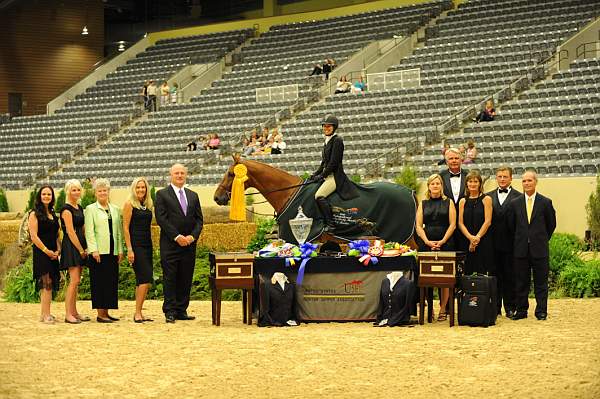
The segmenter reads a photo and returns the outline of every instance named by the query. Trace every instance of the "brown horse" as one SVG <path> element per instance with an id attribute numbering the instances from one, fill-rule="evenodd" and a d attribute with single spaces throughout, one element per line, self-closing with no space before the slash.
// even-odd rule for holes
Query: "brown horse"
<path id="1" fill-rule="evenodd" d="M 299 189 L 302 183 L 302 179 L 296 176 L 291 175 L 284 171 L 256 161 L 248 160 L 241 160 L 239 155 L 233 155 L 234 162 L 228 169 L 214 194 L 214 201 L 220 205 L 227 205 L 230 198 L 233 180 L 235 176 L 233 170 L 234 166 L 240 163 L 244 164 L 247 168 L 247 173 L 248 179 L 245 183 L 245 188 L 254 187 L 259 191 L 272 206 L 277 214 L 281 213 L 288 201 Z"/>
<path id="2" fill-rule="evenodd" d="M 392 183 L 379 182 L 358 187 L 363 199 L 361 204 L 360 199 L 340 202 L 336 199 L 341 206 L 334 206 L 335 214 L 339 214 L 342 225 L 336 223 L 336 233 L 339 238 L 356 239 L 356 229 L 362 230 L 361 236 L 370 235 L 378 235 L 388 241 L 397 241 L 416 247 L 413 239 L 416 208 L 416 200 L 412 191 Z M 240 159 L 239 155 L 233 155 L 234 162 L 228 169 L 214 194 L 215 203 L 225 205 L 229 202 L 234 178 L 234 166 L 240 163 L 246 166 L 248 179 L 244 184 L 246 189 L 250 187 L 256 188 L 272 206 L 278 216 L 280 237 L 289 239 L 290 234 L 287 220 L 295 216 L 300 196 L 306 201 L 301 204 L 307 216 L 316 218 L 319 222 L 312 227 L 317 229 L 321 219 L 310 191 L 316 190 L 317 185 L 306 186 L 300 192 L 303 180 L 282 170 L 260 162 Z M 322 230 L 312 231 L 309 240 L 315 239 L 321 235 Z M 344 226 L 344 220 L 351 218 L 352 222 Z M 368 233 L 373 226 L 377 227 L 374 234 Z M 401 220 L 402 223 L 394 225 L 394 220 Z M 378 219 L 378 225 L 372 222 Z"/>

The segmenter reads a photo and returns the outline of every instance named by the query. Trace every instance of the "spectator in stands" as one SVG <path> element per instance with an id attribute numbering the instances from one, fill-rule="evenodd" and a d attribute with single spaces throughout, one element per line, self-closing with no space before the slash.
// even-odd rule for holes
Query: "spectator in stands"
<path id="1" fill-rule="evenodd" d="M 123 218 L 123 228 L 124 238 L 127 248 L 127 257 L 134 270 L 136 278 L 136 286 L 135 295 L 136 305 L 134 317 L 134 323 L 140 323 L 154 320 L 145 318 L 142 313 L 142 308 L 148 291 L 153 281 L 152 241 L 151 236 L 152 209 L 153 203 L 150 194 L 150 188 L 146 178 L 139 177 L 134 179 L 130 187 L 129 197 L 124 204 L 122 212 Z"/>
<path id="2" fill-rule="evenodd" d="M 359 77 L 359 80 L 355 81 L 351 88 L 351 92 L 354 94 L 364 94 L 365 90 L 366 90 L 366 86 L 363 81 L 363 77 Z"/>
<path id="3" fill-rule="evenodd" d="M 143 86 L 141 94 L 142 95 L 143 105 L 145 110 L 148 110 L 148 94 L 147 90 L 148 90 L 149 81 L 147 80 L 145 80 Z"/>
<path id="4" fill-rule="evenodd" d="M 160 89 L 160 104 L 161 108 L 167 105 L 168 105 L 170 96 L 170 88 L 167 82 L 168 81 L 164 81 Z"/>
<path id="5" fill-rule="evenodd" d="M 271 134 L 269 132 L 269 128 L 265 126 L 262 131 L 261 138 L 262 139 L 264 140 L 268 140 L 271 136 Z"/>
<path id="6" fill-rule="evenodd" d="M 441 151 L 442 155 L 442 159 L 439 161 L 438 161 L 437 165 L 444 165 L 446 162 L 445 156 L 446 150 L 450 149 L 450 145 L 444 141 L 444 143 Z"/>
<path id="7" fill-rule="evenodd" d="M 344 76 L 343 75 L 337 83 L 336 88 L 334 94 L 349 93 L 352 86 L 350 82 L 348 82 L 346 77 Z"/>
<path id="8" fill-rule="evenodd" d="M 220 140 L 217 134 L 215 133 L 214 133 L 210 135 L 209 134 L 210 138 L 206 149 L 209 150 L 216 150 L 219 148 L 220 144 Z"/>
<path id="9" fill-rule="evenodd" d="M 192 151 L 196 151 L 197 149 L 197 144 L 196 139 L 194 139 L 188 143 L 186 147 L 186 152 Z"/>
<path id="10" fill-rule="evenodd" d="M 475 163 L 478 155 L 478 153 L 473 140 L 468 140 L 467 143 L 467 147 L 465 159 L 463 160 L 463 164 L 471 164 Z"/>
<path id="11" fill-rule="evenodd" d="M 59 226 L 58 219 L 54 212 L 55 197 L 53 187 L 44 184 L 38 191 L 36 195 L 33 209 L 28 218 L 28 227 L 33 247 L 33 276 L 36 287 L 40 294 L 41 310 L 40 321 L 46 324 L 54 324 L 55 318 L 51 315 L 50 308 L 52 300 L 52 292 L 58 291 L 60 280 L 59 264 L 60 248 L 58 236 Z"/>
<path id="12" fill-rule="evenodd" d="M 119 319 L 109 315 L 109 309 L 118 309 L 118 285 L 119 279 L 118 266 L 123 256 L 123 225 L 121 221 L 121 213 L 119 208 L 109 202 L 110 182 L 103 178 L 98 178 L 95 183 L 94 190 L 97 201 L 87 206 L 85 210 L 85 233 L 88 249 L 93 259 L 90 265 L 90 281 L 92 308 L 97 310 L 97 323 L 111 323 Z"/>
<path id="13" fill-rule="evenodd" d="M 69 277 L 69 281 L 65 296 L 65 322 L 71 324 L 78 324 L 84 321 L 90 321 L 90 317 L 80 315 L 77 310 L 76 303 L 79 285 L 83 266 L 86 265 L 86 261 L 88 256 L 87 247 L 84 230 L 84 213 L 83 208 L 79 204 L 82 192 L 82 187 L 78 180 L 70 180 L 66 182 L 64 190 L 66 194 L 65 204 L 60 211 L 60 216 L 63 233 L 63 237 L 61 247 L 60 270 L 68 270 Z"/>
<path id="14" fill-rule="evenodd" d="M 153 112 L 157 110 L 156 98 L 158 91 L 158 89 L 154 82 L 154 80 L 150 80 L 147 88 L 148 104 L 148 108 L 147 106 L 148 111 Z"/>
<path id="15" fill-rule="evenodd" d="M 171 102 L 172 104 L 176 104 L 177 103 L 178 89 L 178 85 L 177 83 L 173 83 L 173 86 L 171 87 L 170 94 Z"/>
<path id="16" fill-rule="evenodd" d="M 462 159 L 464 160 L 466 153 L 465 145 L 462 144 L 458 146 L 458 150 L 460 154 Z M 463 162 L 464 164 L 464 161 Z"/>
<path id="17" fill-rule="evenodd" d="M 277 134 L 274 139 L 274 142 L 271 147 L 271 154 L 282 154 L 286 148 L 287 146 L 281 134 Z"/>
<path id="18" fill-rule="evenodd" d="M 259 146 L 259 139 L 258 139 L 256 130 L 253 130 L 250 139 L 248 140 L 248 144 L 244 147 L 243 154 L 247 156 L 251 155 L 256 151 L 258 150 Z"/>
<path id="19" fill-rule="evenodd" d="M 329 80 L 329 74 L 332 72 L 333 68 L 333 61 L 329 59 L 326 59 L 324 63 L 322 68 L 322 72 L 325 76 L 326 81 L 328 78 Z"/>
<path id="20" fill-rule="evenodd" d="M 323 72 L 323 66 L 318 64 L 315 64 L 313 69 L 309 76 L 317 75 L 321 75 Z"/>
<path id="21" fill-rule="evenodd" d="M 258 155 L 270 155 L 272 150 L 272 147 L 274 143 L 274 137 L 270 136 L 266 141 L 264 145 L 260 148 L 261 149 L 253 154 Z"/>
<path id="22" fill-rule="evenodd" d="M 477 123 L 481 121 L 487 122 L 492 121 L 493 121 L 496 115 L 492 100 L 488 100 L 485 105 L 485 108 L 472 120 Z"/>

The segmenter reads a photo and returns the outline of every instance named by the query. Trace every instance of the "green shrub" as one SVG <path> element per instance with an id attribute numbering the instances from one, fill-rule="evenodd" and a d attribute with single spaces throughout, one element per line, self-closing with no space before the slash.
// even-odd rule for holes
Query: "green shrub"
<path id="1" fill-rule="evenodd" d="M 300 179 L 306 180 L 312 175 L 308 172 L 304 172 L 300 177 L 302 178 Z"/>
<path id="2" fill-rule="evenodd" d="M 94 190 L 91 183 L 86 181 L 82 183 L 83 192 L 81 198 L 81 205 L 84 209 L 89 205 L 96 202 L 96 200 Z"/>
<path id="3" fill-rule="evenodd" d="M 35 186 L 30 192 L 28 201 L 27 206 L 25 210 L 25 214 L 26 213 L 33 209 L 34 205 L 37 189 Z"/>
<path id="4" fill-rule="evenodd" d="M 355 183 L 360 183 L 361 181 L 361 176 L 357 174 L 351 176 L 351 180 Z"/>
<path id="5" fill-rule="evenodd" d="M 153 185 L 152 185 L 150 190 L 150 194 L 151 198 L 153 201 L 153 203 L 156 199 L 156 187 Z"/>
<path id="6" fill-rule="evenodd" d="M 410 165 L 404 165 L 400 173 L 393 179 L 396 184 L 402 185 L 418 193 L 423 182 L 419 182 L 416 170 Z"/>
<path id="7" fill-rule="evenodd" d="M 600 260 L 591 260 L 584 262 L 568 263 L 561 272 L 558 281 L 558 285 L 561 292 L 565 295 L 578 298 L 585 297 L 600 297 Z"/>
<path id="8" fill-rule="evenodd" d="M 592 250 L 597 250 L 600 245 L 600 173 L 596 180 L 596 191 L 591 193 L 587 204 L 586 205 L 587 221 L 589 230 L 591 231 L 591 242 Z"/>
<path id="9" fill-rule="evenodd" d="M 58 194 L 56 198 L 54 209 L 55 209 L 55 212 L 59 212 L 63 207 L 66 201 L 66 191 L 65 193 L 64 189 L 61 189 Z"/>
<path id="10" fill-rule="evenodd" d="M 250 241 L 247 247 L 247 252 L 252 252 L 257 251 L 261 249 L 269 243 L 269 240 L 266 236 L 271 233 L 273 228 L 276 223 L 276 220 L 271 218 L 260 218 L 257 223 L 257 230 L 255 234 Z"/>
<path id="11" fill-rule="evenodd" d="M 8 212 L 9 210 L 8 203 L 5 191 L 1 188 L 0 189 L 0 212 Z"/>
<path id="12" fill-rule="evenodd" d="M 568 265 L 576 265 L 581 266 L 583 262 L 580 257 L 581 252 L 584 247 L 584 242 L 575 235 L 574 234 L 556 233 L 551 238 L 549 245 L 549 287 L 551 291 L 557 289 L 558 279 L 561 272 Z"/>
<path id="13" fill-rule="evenodd" d="M 9 302 L 34 303 L 39 301 L 39 293 L 35 288 L 35 284 L 32 275 L 32 257 L 29 257 L 23 264 L 9 271 L 6 276 L 4 290 L 5 299 Z"/>

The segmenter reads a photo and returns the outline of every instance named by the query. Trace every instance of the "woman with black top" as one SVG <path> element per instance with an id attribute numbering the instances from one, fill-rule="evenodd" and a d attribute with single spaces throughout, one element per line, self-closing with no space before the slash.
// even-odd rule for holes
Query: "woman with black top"
<path id="1" fill-rule="evenodd" d="M 465 198 L 462 198 L 459 203 L 459 227 L 465 237 L 468 241 L 466 246 L 467 256 L 465 261 L 464 274 L 469 275 L 473 273 L 488 274 L 495 272 L 494 260 L 493 243 L 491 235 L 487 234 L 492 221 L 493 206 L 491 198 L 483 193 L 483 185 L 481 175 L 476 171 L 470 171 L 466 177 L 466 181 Z"/>
<path id="2" fill-rule="evenodd" d="M 138 177 L 133 180 L 130 189 L 129 197 L 123 207 L 123 229 L 124 237 L 127 248 L 127 255 L 129 263 L 132 265 L 136 275 L 136 289 L 135 293 L 136 303 L 136 308 L 134 316 L 134 323 L 140 323 L 153 320 L 149 318 L 145 318 L 142 313 L 142 309 L 145 298 L 153 280 L 152 246 L 151 233 L 152 211 L 153 204 L 148 183 L 146 179 L 142 177 Z"/>
<path id="3" fill-rule="evenodd" d="M 456 226 L 456 211 L 454 206 L 448 198 L 443 194 L 444 190 L 442 177 L 438 174 L 432 174 L 427 181 L 427 188 L 426 199 L 420 202 L 417 209 L 416 222 L 416 232 L 418 237 L 419 251 L 437 251 L 442 250 L 446 251 L 453 250 L 451 238 Z M 443 321 L 447 319 L 446 308 L 450 293 L 448 288 L 443 288 L 441 292 L 440 311 L 438 317 L 438 321 Z"/>
<path id="4" fill-rule="evenodd" d="M 97 309 L 97 323 L 110 323 L 120 320 L 109 315 L 108 309 L 118 309 L 118 265 L 123 255 L 123 235 L 121 217 L 119 208 L 109 203 L 109 197 L 110 183 L 105 179 L 101 178 L 96 180 L 94 189 L 97 201 L 87 206 L 85 210 L 85 231 L 88 249 L 92 256 L 89 263 L 90 273 L 90 281 L 92 308 Z"/>
<path id="5" fill-rule="evenodd" d="M 78 180 L 70 180 L 66 182 L 65 189 L 66 197 L 65 204 L 60 212 L 60 217 L 63 231 L 62 250 L 62 254 L 60 260 L 60 270 L 68 270 L 69 276 L 69 283 L 65 295 L 65 323 L 78 324 L 84 321 L 89 321 L 90 317 L 80 315 L 77 310 L 76 303 L 83 265 L 86 263 L 87 255 L 87 247 L 84 230 L 84 216 L 83 209 L 79 204 L 82 192 L 82 187 Z"/>
<path id="6" fill-rule="evenodd" d="M 36 285 L 36 289 L 40 291 L 41 311 L 40 321 L 47 324 L 54 324 L 56 318 L 50 314 L 50 309 L 53 291 L 58 290 L 60 280 L 59 265 L 60 248 L 58 239 L 59 223 L 53 209 L 55 201 L 54 191 L 52 187 L 48 185 L 44 185 L 38 191 L 35 198 L 34 209 L 29 215 L 28 220 L 28 227 L 33 247 L 33 276 Z"/>

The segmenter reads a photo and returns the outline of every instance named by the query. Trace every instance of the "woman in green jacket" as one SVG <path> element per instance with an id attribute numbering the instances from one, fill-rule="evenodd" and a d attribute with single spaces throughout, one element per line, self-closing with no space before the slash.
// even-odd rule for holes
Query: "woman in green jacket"
<path id="1" fill-rule="evenodd" d="M 85 233 L 87 244 L 87 249 L 91 256 L 89 264 L 92 308 L 97 309 L 97 323 L 111 323 L 119 320 L 109 315 L 108 309 L 118 309 L 118 266 L 123 256 L 123 234 L 121 216 L 119 208 L 109 203 L 110 183 L 105 179 L 97 179 L 94 186 L 97 202 L 87 206 L 85 210 Z"/>

